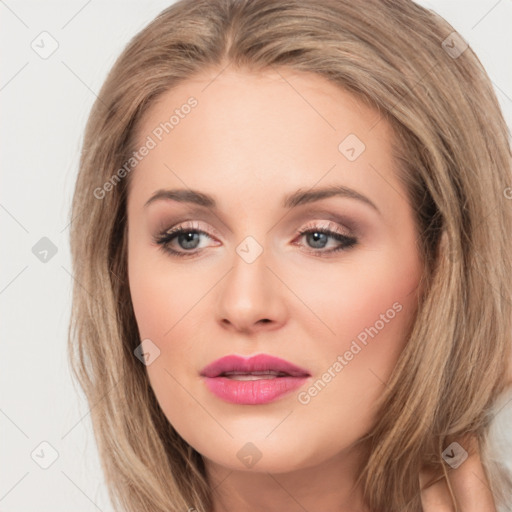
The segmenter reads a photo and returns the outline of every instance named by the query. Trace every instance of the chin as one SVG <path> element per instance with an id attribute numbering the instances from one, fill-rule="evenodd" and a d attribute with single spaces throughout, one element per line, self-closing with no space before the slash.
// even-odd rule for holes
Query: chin
<path id="1" fill-rule="evenodd" d="M 234 471 L 241 471 L 257 473 L 286 473 L 316 465 L 323 461 L 322 454 L 309 443 L 308 449 L 304 449 L 304 443 L 283 445 L 283 439 L 277 437 L 272 441 L 262 439 L 249 442 L 246 436 L 244 441 L 230 440 L 228 444 L 220 446 L 218 443 L 214 451 L 210 443 L 207 450 L 202 451 L 199 446 L 195 449 L 213 463 Z"/>

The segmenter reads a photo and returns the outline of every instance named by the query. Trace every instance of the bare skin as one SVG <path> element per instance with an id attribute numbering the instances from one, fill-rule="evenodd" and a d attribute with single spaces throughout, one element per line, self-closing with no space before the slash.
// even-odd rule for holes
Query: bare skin
<path id="1" fill-rule="evenodd" d="M 360 489 L 353 485 L 362 456 L 356 443 L 376 422 L 376 404 L 407 340 L 407 330 L 416 312 L 422 263 L 418 251 L 414 212 L 396 176 L 390 150 L 391 129 L 376 112 L 318 76 L 282 71 L 256 75 L 229 69 L 210 71 L 170 90 L 146 112 L 138 130 L 139 146 L 192 95 L 199 104 L 153 147 L 133 172 L 128 202 L 130 291 L 141 339 L 149 338 L 161 353 L 147 368 L 153 390 L 168 420 L 185 440 L 203 455 L 214 492 L 214 512 L 258 512 L 320 510 L 327 512 L 366 512 Z M 312 374 L 305 386 L 268 404 L 238 405 L 221 400 L 207 389 L 199 374 L 204 366 L 227 354 L 251 355 L 261 353 L 278 356 L 306 369 Z M 335 196 L 285 209 L 282 204 L 285 195 L 335 185 L 347 187 L 368 198 L 376 207 L 355 198 Z M 158 189 L 192 189 L 215 197 L 218 209 L 165 199 L 143 206 Z M 197 233 L 198 244 L 192 249 L 177 237 L 169 245 L 186 257 L 166 253 L 153 239 L 179 225 Z M 311 235 L 299 235 L 297 230 L 323 228 L 358 239 L 355 245 L 333 253 L 328 251 L 344 245 L 329 235 L 323 248 Z M 256 446 L 261 458 L 249 468 L 238 455 L 249 442 Z M 330 370 L 331 380 L 316 394 L 307 390 Z M 237 250 L 264 250 L 249 264 Z M 332 370 L 339 355 L 344 361 L 341 371 Z M 339 150 L 339 145 L 350 134 L 357 136 Z M 359 341 L 372 326 L 374 335 Z M 361 348 L 354 355 L 354 339 Z M 247 236 L 257 243 L 248 247 Z"/>
<path id="2" fill-rule="evenodd" d="M 497 512 L 488 480 L 482 464 L 476 439 L 469 436 L 457 442 L 468 452 L 468 457 L 458 468 L 447 467 L 448 478 L 458 509 L 454 507 L 445 477 L 431 485 L 427 484 L 432 480 L 431 475 L 424 471 L 420 476 L 420 483 L 422 490 L 421 496 L 424 512 Z"/>

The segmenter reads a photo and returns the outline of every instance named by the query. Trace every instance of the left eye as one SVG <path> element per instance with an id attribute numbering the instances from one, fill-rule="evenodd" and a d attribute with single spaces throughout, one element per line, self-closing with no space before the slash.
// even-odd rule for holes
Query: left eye
<path id="1" fill-rule="evenodd" d="M 180 257 L 187 256 L 191 257 L 196 255 L 198 251 L 191 252 L 198 248 L 201 235 L 213 239 L 208 233 L 195 227 L 179 226 L 180 227 L 165 231 L 155 238 L 155 242 L 167 253 Z M 312 251 L 307 251 L 319 256 L 348 249 L 356 245 L 358 241 L 355 237 L 346 235 L 337 230 L 333 230 L 323 227 L 313 226 L 313 227 L 296 232 L 299 238 L 306 238 L 308 242 L 313 244 Z M 317 249 L 324 249 L 330 239 L 337 241 L 339 245 L 329 250 L 321 251 Z M 176 239 L 179 246 L 184 251 L 181 251 L 171 248 L 171 244 Z"/>
<path id="2" fill-rule="evenodd" d="M 340 245 L 329 250 L 319 252 L 322 254 L 327 254 L 347 249 L 357 244 L 357 239 L 351 236 L 346 235 L 339 232 L 330 230 L 325 228 L 313 228 L 300 231 L 299 233 L 301 237 L 305 237 L 309 242 L 314 244 L 313 249 L 324 249 L 330 239 L 337 241 Z"/>

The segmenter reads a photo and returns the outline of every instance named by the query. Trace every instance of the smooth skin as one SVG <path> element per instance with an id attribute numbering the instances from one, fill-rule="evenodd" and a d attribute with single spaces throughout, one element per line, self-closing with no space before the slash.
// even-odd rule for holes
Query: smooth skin
<path id="1" fill-rule="evenodd" d="M 391 157 L 391 128 L 375 111 L 317 75 L 281 70 L 258 74 L 227 68 L 206 71 L 168 91 L 145 114 L 137 129 L 138 148 L 151 136 L 157 143 L 132 172 L 128 204 L 128 270 L 131 295 L 141 340 L 149 338 L 161 352 L 147 368 L 149 379 L 162 410 L 177 432 L 204 457 L 214 492 L 214 512 L 258 512 L 320 510 L 327 512 L 367 512 L 354 481 L 361 456 L 356 441 L 369 431 L 376 420 L 376 404 L 404 346 L 417 309 L 422 262 L 418 249 L 414 210 L 395 175 L 395 165 Z M 207 389 L 199 373 L 205 365 L 227 354 L 251 355 L 262 353 L 276 355 L 308 370 L 312 375 L 302 388 L 265 405 L 237 405 L 222 401 Z M 374 326 L 379 330 L 307 404 L 298 402 L 298 393 L 306 391 L 325 374 L 365 329 Z M 335 196 L 285 209 L 282 204 L 286 196 L 334 185 L 348 187 L 369 199 L 376 208 L 357 198 Z M 217 208 L 167 199 L 145 203 L 159 189 L 193 190 L 215 197 Z M 198 104 L 158 141 L 152 133 L 193 95 Z M 333 253 L 342 244 L 331 236 L 298 235 L 298 230 L 324 228 L 358 239 L 355 245 Z M 168 253 L 155 241 L 162 233 L 180 225 L 193 231 L 191 235 L 173 238 L 168 247 L 186 255 L 181 257 Z M 353 133 L 366 147 L 352 162 L 338 146 Z M 242 462 L 243 449 L 262 456 L 250 467 Z M 241 246 L 254 255 L 258 247 L 263 251 L 249 264 L 237 251 Z M 396 302 L 402 307 L 389 321 L 377 323 Z"/>

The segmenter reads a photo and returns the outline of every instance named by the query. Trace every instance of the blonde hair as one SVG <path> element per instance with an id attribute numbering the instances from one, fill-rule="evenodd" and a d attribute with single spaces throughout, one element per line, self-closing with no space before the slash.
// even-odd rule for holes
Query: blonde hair
<path id="1" fill-rule="evenodd" d="M 120 177 L 100 199 L 97 192 L 132 157 L 140 118 L 158 96 L 206 69 L 221 70 L 227 65 L 254 73 L 280 67 L 322 76 L 378 110 L 393 129 L 397 175 L 405 187 L 416 216 L 419 244 L 425 264 L 425 291 L 405 345 L 381 401 L 379 419 L 366 437 L 367 455 L 359 477 L 368 507 L 373 511 L 421 511 L 419 471 L 427 466 L 439 477 L 448 476 L 441 454 L 451 442 L 470 434 L 478 439 L 482 460 L 497 505 L 512 501 L 512 482 L 504 464 L 490 457 L 490 429 L 500 398 L 511 388 L 512 286 L 512 210 L 510 200 L 512 170 L 508 131 L 488 75 L 472 49 L 462 47 L 452 26 L 435 13 L 407 0 L 314 0 L 181 0 L 166 9 L 129 42 L 109 73 L 88 119 L 72 206 L 70 240 L 75 279 L 69 337 L 70 363 L 89 403 L 92 423 L 109 492 L 116 510 L 137 511 L 211 511 L 212 496 L 202 456 L 178 435 L 159 407 L 143 365 L 133 354 L 140 341 L 131 301 L 127 273 L 127 233 L 126 200 L 131 176 Z"/>

